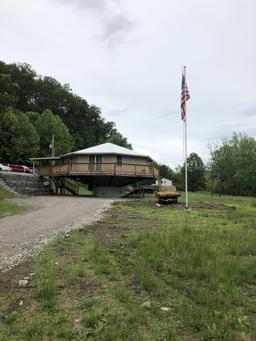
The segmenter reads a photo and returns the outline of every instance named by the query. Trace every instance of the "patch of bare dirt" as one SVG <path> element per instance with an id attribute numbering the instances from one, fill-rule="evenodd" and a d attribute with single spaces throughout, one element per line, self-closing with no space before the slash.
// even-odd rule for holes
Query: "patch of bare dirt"
<path id="1" fill-rule="evenodd" d="M 152 222 L 152 217 L 148 213 L 140 212 L 134 212 L 126 211 L 119 209 L 121 210 L 111 210 L 106 213 L 104 217 L 104 221 L 100 221 L 90 226 L 85 230 L 79 231 L 82 233 L 88 233 L 95 236 L 99 242 L 107 248 L 108 248 L 110 252 L 114 251 L 112 252 L 118 251 L 113 249 L 113 238 L 117 235 L 122 236 L 125 240 L 127 232 L 131 231 L 144 229 L 146 224 L 149 227 Z M 137 226 L 138 219 L 144 222 L 144 226 Z"/>
<path id="2" fill-rule="evenodd" d="M 175 203 L 167 205 L 165 204 L 158 204 L 158 201 L 148 201 L 140 200 L 136 199 L 138 200 L 132 200 L 124 202 L 115 202 L 114 205 L 120 204 L 129 206 L 134 207 L 143 207 L 152 208 L 156 207 L 170 209 L 174 209 L 181 210 L 185 209 L 185 205 L 180 203 Z M 223 210 L 231 210 L 231 211 L 236 209 L 236 207 L 223 204 L 211 203 L 205 203 L 197 202 L 199 203 L 194 203 L 190 205 L 191 210 L 192 209 L 202 209 Z"/>

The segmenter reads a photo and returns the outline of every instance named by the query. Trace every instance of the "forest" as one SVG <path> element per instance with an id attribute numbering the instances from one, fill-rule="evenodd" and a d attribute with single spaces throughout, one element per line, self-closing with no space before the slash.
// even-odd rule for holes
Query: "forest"
<path id="1" fill-rule="evenodd" d="M 0 60 L 0 162 L 29 163 L 29 157 L 44 156 L 49 156 L 51 152 L 49 148 L 53 133 L 55 137 L 56 154 L 62 154 L 70 151 L 84 148 L 106 142 L 112 142 L 130 148 L 131 146 L 126 139 L 116 128 L 114 122 L 106 121 L 102 116 L 100 108 L 93 105 L 89 105 L 87 101 L 73 93 L 69 84 L 62 85 L 58 81 L 51 77 L 38 75 L 29 64 L 7 64 Z"/>

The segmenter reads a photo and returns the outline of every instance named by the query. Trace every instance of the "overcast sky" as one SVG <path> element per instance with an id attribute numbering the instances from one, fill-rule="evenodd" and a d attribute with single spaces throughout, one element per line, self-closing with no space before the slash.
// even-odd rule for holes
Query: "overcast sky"
<path id="1" fill-rule="evenodd" d="M 39 74 L 52 76 L 62 83 L 69 83 L 73 91 L 84 98 L 90 103 L 101 107 L 103 116 L 108 120 L 115 121 L 118 129 L 132 143 L 134 150 L 149 154 L 158 161 L 174 167 L 182 162 L 182 122 L 180 118 L 180 95 L 181 69 L 183 65 L 187 65 L 187 82 L 191 97 L 188 103 L 188 151 L 197 153 L 206 161 L 209 153 L 207 145 L 215 143 L 224 137 L 230 137 L 233 131 L 240 132 L 256 137 L 256 91 L 255 87 L 256 69 L 256 1 L 252 0 L 171 0 L 10 0 L 1 0 L 0 5 L 0 59 L 6 62 L 28 62 Z"/>

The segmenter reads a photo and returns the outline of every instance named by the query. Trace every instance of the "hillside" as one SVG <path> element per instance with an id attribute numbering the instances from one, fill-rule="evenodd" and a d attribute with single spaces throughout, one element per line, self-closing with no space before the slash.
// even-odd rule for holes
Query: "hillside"
<path id="1" fill-rule="evenodd" d="M 57 152 L 67 152 L 73 149 L 79 149 L 91 146 L 108 141 L 130 148 L 132 147 L 127 141 L 117 130 L 114 122 L 108 121 L 102 116 L 101 109 L 94 105 L 89 105 L 85 99 L 73 93 L 69 84 L 62 84 L 51 77 L 38 75 L 29 64 L 7 64 L 0 60 L 0 132 L 0 157 L 1 161 L 28 162 L 28 156 L 45 156 L 50 154 L 49 146 L 51 142 L 51 136 L 54 134 L 56 138 Z"/>

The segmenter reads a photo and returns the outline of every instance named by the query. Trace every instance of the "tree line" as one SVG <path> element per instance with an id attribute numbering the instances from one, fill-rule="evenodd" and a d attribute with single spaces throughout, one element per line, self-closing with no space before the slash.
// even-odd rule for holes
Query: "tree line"
<path id="1" fill-rule="evenodd" d="M 105 120 L 102 116 L 101 109 L 94 105 L 89 105 L 86 100 L 81 97 L 74 94 L 68 84 L 63 85 L 51 77 L 38 75 L 28 64 L 7 64 L 1 61 L 0 63 L 0 161 L 28 163 L 28 157 L 45 156 L 49 156 L 51 152 L 49 148 L 50 141 L 53 133 L 55 136 L 56 155 L 68 152 L 74 149 L 80 149 L 92 146 L 100 143 L 111 142 L 131 149 L 132 147 L 124 136 L 117 130 L 114 122 Z"/>
<path id="2" fill-rule="evenodd" d="M 207 190 L 213 193 L 235 195 L 243 195 L 252 196 L 256 195 L 256 139 L 242 134 L 233 133 L 231 138 L 223 140 L 219 146 L 212 147 L 210 151 L 210 159 L 205 165 L 201 158 L 195 153 L 191 153 L 187 159 L 188 183 L 188 190 L 193 191 Z M 161 177 L 171 178 L 179 190 L 185 190 L 184 177 L 185 169 L 184 165 L 178 167 L 174 170 L 164 164 L 159 166 Z"/>

